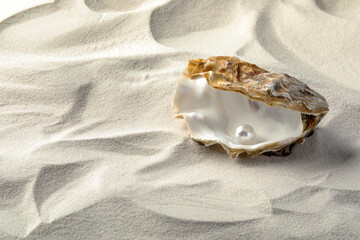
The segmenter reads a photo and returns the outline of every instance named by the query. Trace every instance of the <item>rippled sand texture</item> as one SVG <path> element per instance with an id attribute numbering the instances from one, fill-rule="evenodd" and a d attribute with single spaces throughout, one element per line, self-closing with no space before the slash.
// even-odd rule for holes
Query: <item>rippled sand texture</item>
<path id="1" fill-rule="evenodd" d="M 0 239 L 55 239 L 278 239 L 301 238 L 352 239 L 360 236 L 360 127 L 360 6 L 357 0 L 335 1 L 328 0 L 272 1 L 231 0 L 227 1 L 167 0 L 160 1 L 144 0 L 2 0 L 0 10 Z M 270 70 L 286 72 L 299 78 L 328 99 L 330 111 L 313 136 L 294 148 L 293 154 L 285 158 L 273 157 L 259 157 L 252 159 L 229 159 L 220 147 L 207 148 L 190 140 L 183 121 L 172 118 L 172 100 L 178 78 L 188 59 L 224 55 L 236 56 Z"/>

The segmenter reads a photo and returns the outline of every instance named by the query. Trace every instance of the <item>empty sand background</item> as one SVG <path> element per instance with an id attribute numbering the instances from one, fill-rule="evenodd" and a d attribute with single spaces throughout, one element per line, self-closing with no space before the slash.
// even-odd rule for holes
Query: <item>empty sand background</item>
<path id="1" fill-rule="evenodd" d="M 165 0 L 161 1 L 143 0 L 1 0 L 0 5 L 0 239 L 190 239 L 308 239 L 312 238 L 335 239 L 352 239 L 360 237 L 360 43 L 360 3 L 356 0 L 284 0 L 270 1 L 236 0 Z M 188 59 L 214 55 L 236 56 L 270 70 L 286 72 L 300 79 L 327 98 L 330 110 L 313 136 L 294 148 L 293 153 L 286 158 L 262 156 L 250 159 L 230 159 L 220 147 L 207 148 L 190 140 L 184 122 L 173 118 L 171 106 L 178 78 Z"/>

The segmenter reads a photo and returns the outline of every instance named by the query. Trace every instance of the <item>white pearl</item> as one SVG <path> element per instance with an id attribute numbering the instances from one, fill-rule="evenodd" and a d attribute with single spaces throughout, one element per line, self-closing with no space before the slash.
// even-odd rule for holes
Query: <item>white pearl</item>
<path id="1" fill-rule="evenodd" d="M 249 143 L 253 140 L 255 136 L 255 132 L 253 128 L 249 125 L 246 124 L 238 126 L 235 132 L 235 136 L 238 143 L 240 143 L 244 144 Z"/>

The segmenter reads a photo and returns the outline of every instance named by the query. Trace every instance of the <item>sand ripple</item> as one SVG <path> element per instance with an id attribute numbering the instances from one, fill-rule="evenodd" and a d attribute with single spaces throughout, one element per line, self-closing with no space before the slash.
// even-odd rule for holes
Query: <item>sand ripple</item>
<path id="1" fill-rule="evenodd" d="M 0 12 L 0 239 L 61 239 L 282 239 L 297 238 L 356 239 L 360 234 L 359 135 L 360 104 L 358 28 L 358 7 L 356 1 L 277 1 L 192 1 L 174 0 L 160 1 L 70 0 L 48 1 L 41 0 L 23 1 L 5 0 Z M 213 54 L 238 56 L 268 68 L 287 72 L 296 76 L 327 97 L 331 109 L 316 132 L 301 145 L 296 146 L 293 153 L 285 158 L 229 159 L 220 147 L 207 148 L 188 139 L 186 127 L 181 120 L 173 119 L 171 104 L 177 80 L 188 59 L 208 56 Z"/>

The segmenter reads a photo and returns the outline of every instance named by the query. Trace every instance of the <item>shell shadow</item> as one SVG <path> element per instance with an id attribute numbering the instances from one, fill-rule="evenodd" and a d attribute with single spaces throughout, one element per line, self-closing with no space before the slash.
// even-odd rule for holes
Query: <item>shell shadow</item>
<path id="1" fill-rule="evenodd" d="M 350 133 L 346 126 L 343 123 L 344 119 L 351 119 L 352 111 L 344 111 L 335 116 L 328 124 L 322 128 L 316 128 L 312 136 L 306 138 L 304 143 L 295 145 L 292 150 L 292 153 L 284 157 L 276 157 L 272 156 L 270 157 L 262 155 L 252 158 L 245 158 L 241 157 L 237 158 L 239 164 L 250 166 L 256 166 L 270 164 L 284 163 L 292 165 L 294 167 L 307 165 L 307 168 L 314 170 L 319 169 L 330 168 L 330 169 L 338 167 L 345 164 L 352 159 L 355 159 L 354 155 L 357 155 L 356 147 L 351 144 L 355 142 L 356 138 L 356 133 Z"/>
<path id="2" fill-rule="evenodd" d="M 348 109 L 338 114 L 329 121 L 326 125 L 321 128 L 316 128 L 314 132 L 310 136 L 305 139 L 304 143 L 293 145 L 290 153 L 284 156 L 268 156 L 269 154 L 261 155 L 253 157 L 240 156 L 235 159 L 239 164 L 250 167 L 258 167 L 263 165 L 276 164 L 285 164 L 292 168 L 304 167 L 314 170 L 320 170 L 337 168 L 356 158 L 357 152 L 356 147 L 351 143 L 355 143 L 357 135 L 355 131 L 351 134 L 349 128 L 344 123 L 344 119 L 354 119 L 353 113 Z M 218 144 L 208 147 L 211 153 L 221 156 L 221 158 L 228 158 L 224 149 Z"/>

